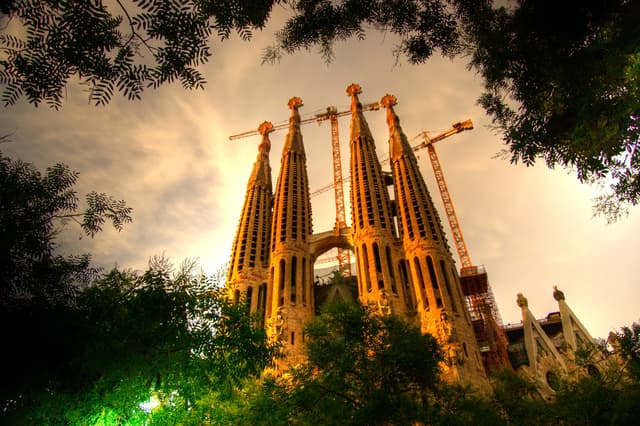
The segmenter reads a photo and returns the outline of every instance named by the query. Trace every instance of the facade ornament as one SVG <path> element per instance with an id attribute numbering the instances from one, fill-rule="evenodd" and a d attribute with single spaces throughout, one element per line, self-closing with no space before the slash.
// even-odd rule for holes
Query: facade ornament
<path id="1" fill-rule="evenodd" d="M 286 312 L 285 308 L 281 306 L 277 311 L 275 316 L 271 317 L 268 321 L 267 327 L 270 331 L 270 337 L 275 341 L 280 340 L 284 336 L 284 332 L 286 323 Z"/>
<path id="2" fill-rule="evenodd" d="M 522 293 L 518 293 L 517 296 L 517 305 L 521 308 L 528 308 L 528 301 L 526 297 L 524 297 Z"/>
<path id="3" fill-rule="evenodd" d="M 440 314 L 439 328 L 439 332 L 443 341 L 449 341 L 452 333 L 452 328 L 451 323 L 448 317 L 448 314 L 446 310 L 442 310 Z"/>
<path id="4" fill-rule="evenodd" d="M 392 314 L 392 307 L 385 290 L 383 288 L 380 292 L 380 298 L 378 301 L 378 306 L 380 314 L 384 316 L 387 316 Z"/>
<path id="5" fill-rule="evenodd" d="M 556 301 L 558 301 L 565 300 L 565 296 L 563 292 L 558 289 L 554 284 L 553 289 L 554 289 L 553 296 Z"/>

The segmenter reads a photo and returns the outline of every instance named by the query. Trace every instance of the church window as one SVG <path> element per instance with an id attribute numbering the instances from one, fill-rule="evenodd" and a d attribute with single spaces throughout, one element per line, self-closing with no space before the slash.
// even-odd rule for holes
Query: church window
<path id="1" fill-rule="evenodd" d="M 291 285 L 290 294 L 290 298 L 291 302 L 295 303 L 296 301 L 296 286 L 297 264 L 297 257 L 293 255 L 291 263 L 291 280 L 290 287 Z"/>
<path id="2" fill-rule="evenodd" d="M 253 287 L 251 286 L 247 287 L 246 300 L 247 312 L 249 313 L 251 312 L 251 308 L 253 292 Z"/>
<path id="3" fill-rule="evenodd" d="M 443 306 L 442 300 L 436 274 L 434 267 L 433 262 L 430 256 L 426 256 L 427 265 L 431 282 L 437 307 L 440 308 Z"/>
<path id="4" fill-rule="evenodd" d="M 372 287 L 370 278 L 369 273 L 369 264 L 367 248 L 365 244 L 362 245 L 363 268 L 363 273 L 366 285 L 367 291 L 370 292 L 372 291 Z"/>
<path id="5" fill-rule="evenodd" d="M 445 266 L 444 260 L 440 260 L 440 264 L 445 283 L 446 288 L 451 302 L 453 312 L 458 312 L 457 307 L 456 300 L 455 302 L 456 296 L 452 292 L 447 272 Z"/>
<path id="6" fill-rule="evenodd" d="M 375 260 L 376 272 L 381 273 L 382 271 L 381 261 L 380 256 L 379 249 L 377 243 L 373 243 L 374 259 Z"/>

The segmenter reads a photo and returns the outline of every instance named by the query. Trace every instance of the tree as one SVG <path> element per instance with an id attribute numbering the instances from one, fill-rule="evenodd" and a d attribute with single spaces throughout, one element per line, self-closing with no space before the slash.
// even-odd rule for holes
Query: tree
<path id="1" fill-rule="evenodd" d="M 274 61 L 283 50 L 289 53 L 318 44 L 326 58 L 331 58 L 332 42 L 355 36 L 362 39 L 368 26 L 399 34 L 402 40 L 396 51 L 415 63 L 424 63 L 437 47 L 444 56 L 463 55 L 470 58 L 469 66 L 484 78 L 485 90 L 479 100 L 493 121 L 507 147 L 503 155 L 514 163 L 521 162 L 529 166 L 542 159 L 549 167 L 561 166 L 574 169 L 581 182 L 609 182 L 610 190 L 599 198 L 593 213 L 603 215 L 611 222 L 623 216 L 627 205 L 636 205 L 640 200 L 640 79 L 640 30 L 637 23 L 640 18 L 640 3 L 636 1 L 588 1 L 556 3 L 521 0 L 508 3 L 489 1 L 379 1 L 363 3 L 357 0 L 297 2 L 296 13 L 278 35 L 277 44 L 266 52 L 265 60 Z"/>
<path id="2" fill-rule="evenodd" d="M 435 339 L 429 335 L 422 335 L 419 329 L 412 327 L 396 316 L 382 317 L 357 304 L 325 304 L 322 314 L 311 322 L 305 330 L 306 353 L 309 363 L 289 371 L 282 379 L 266 380 L 259 397 L 252 402 L 254 417 L 247 422 L 262 424 L 284 423 L 295 420 L 299 424 L 411 424 L 418 420 L 427 408 L 424 403 L 428 399 L 427 394 L 438 385 L 439 363 L 442 357 Z"/>
<path id="3" fill-rule="evenodd" d="M 250 40 L 253 30 L 262 28 L 266 23 L 274 0 L 229 0 L 225 1 L 205 0 L 139 0 L 110 2 L 78 0 L 19 0 L 9 2 L 0 10 L 21 23 L 27 32 L 25 37 L 9 34 L 0 35 L 0 47 L 4 54 L 0 64 L 0 83 L 6 86 L 1 99 L 5 105 L 12 105 L 22 96 L 36 105 L 43 101 L 56 108 L 60 107 L 69 78 L 76 77 L 89 88 L 89 100 L 99 106 L 109 102 L 114 92 L 121 92 L 130 99 L 139 99 L 145 87 L 157 88 L 163 84 L 177 80 L 187 89 L 202 88 L 206 81 L 196 68 L 211 57 L 210 36 L 214 34 L 222 40 L 227 39 L 233 30 L 246 40 Z"/>
<path id="4" fill-rule="evenodd" d="M 38 381 L 28 375 L 12 388 L 13 394 L 3 399 L 4 408 L 0 418 L 15 424 L 134 424 L 151 422 L 155 424 L 205 424 L 215 417 L 228 416 L 226 410 L 237 388 L 244 385 L 244 379 L 258 375 L 271 361 L 278 347 L 267 341 L 265 332 L 256 319 L 248 315 L 246 305 L 230 303 L 217 277 L 193 276 L 191 264 L 174 275 L 167 261 L 154 259 L 145 273 L 113 270 L 104 275 L 93 285 L 80 293 L 67 321 L 55 338 L 64 338 L 69 344 L 61 355 L 57 351 L 39 352 L 33 355 L 34 365 L 42 373 Z M 40 370 L 37 361 L 43 362 L 52 355 L 59 361 L 45 370 Z"/>
<path id="5" fill-rule="evenodd" d="M 17 302 L 26 301 L 31 305 L 38 303 L 49 304 L 64 303 L 77 288 L 76 283 L 89 281 L 94 271 L 89 268 L 90 257 L 86 255 L 63 256 L 57 253 L 55 237 L 64 223 L 70 221 L 78 223 L 85 234 L 92 237 L 102 230 L 105 221 L 109 220 L 117 230 L 121 230 L 125 224 L 131 222 L 132 209 L 123 202 L 103 193 L 91 192 L 86 196 L 87 207 L 84 212 L 78 212 L 79 194 L 73 189 L 79 175 L 64 164 L 57 164 L 48 168 L 43 175 L 34 165 L 6 157 L 0 152 L 0 248 L 0 306 L 1 310 L 14 309 Z"/>
<path id="6" fill-rule="evenodd" d="M 296 0 L 225 0 L 136 0 L 126 5 L 119 0 L 111 8 L 101 2 L 24 0 L 8 2 L 4 10 L 26 27 L 25 39 L 12 34 L 0 34 L 0 47 L 6 55 L 0 62 L 0 84 L 6 85 L 1 99 L 8 106 L 24 95 L 34 105 L 44 101 L 57 108 L 72 75 L 88 86 L 90 100 L 97 104 L 107 104 L 116 90 L 133 99 L 139 99 L 145 87 L 156 87 L 178 79 L 185 88 L 202 88 L 205 82 L 197 67 L 210 58 L 209 37 L 214 33 L 224 41 L 234 30 L 248 41 L 252 30 L 264 28 L 274 3 L 286 3 L 293 13 L 276 37 L 275 44 L 264 52 L 264 61 L 276 61 L 282 54 L 318 46 L 322 55 L 330 61 L 334 41 L 355 37 L 363 39 L 370 28 L 393 33 L 402 38 L 395 52 L 413 63 L 423 63 L 437 51 L 448 57 L 463 56 L 469 58 L 469 68 L 481 74 L 486 89 L 479 99 L 506 145 L 503 157 L 529 166 L 542 159 L 548 166 L 572 168 L 580 181 L 608 185 L 593 211 L 614 222 L 631 206 L 640 202 L 640 80 L 640 1 L 615 0 L 604 2 L 595 0 L 555 3 L 521 0 L 511 2 L 455 0 L 373 0 Z"/>

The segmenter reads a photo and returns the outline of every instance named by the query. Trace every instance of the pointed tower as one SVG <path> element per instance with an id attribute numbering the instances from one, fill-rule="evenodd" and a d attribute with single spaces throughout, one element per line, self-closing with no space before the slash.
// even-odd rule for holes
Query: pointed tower
<path id="1" fill-rule="evenodd" d="M 392 107 L 397 103 L 395 96 L 387 95 L 381 99 L 381 105 L 387 109 L 387 122 L 389 129 L 389 148 L 400 232 L 405 255 L 413 282 L 422 331 L 434 335 L 445 350 L 446 363 L 443 367 L 446 379 L 453 381 L 462 380 L 481 386 L 485 384 L 486 378 L 468 312 L 465 307 L 458 276 L 438 215 L 423 177 L 419 170 L 416 158 L 400 125 L 400 121 Z"/>
<path id="2" fill-rule="evenodd" d="M 312 287 L 313 277 L 312 264 L 309 252 L 309 238 L 312 233 L 311 208 L 305 153 L 300 128 L 300 116 L 298 110 L 303 104 L 301 98 L 295 97 L 288 102 L 291 113 L 288 133 L 285 140 L 281 161 L 281 167 L 277 183 L 274 202 L 271 242 L 271 264 L 270 271 L 271 283 L 269 316 L 270 320 L 268 332 L 272 338 L 280 339 L 285 345 L 284 350 L 285 358 L 278 367 L 294 365 L 302 360 L 304 352 L 303 331 L 305 323 L 312 318 L 314 313 Z"/>
<path id="3" fill-rule="evenodd" d="M 272 131 L 273 125 L 265 120 L 259 127 L 259 131 L 262 137 L 257 158 L 247 185 L 245 200 L 233 246 L 227 284 L 232 300 L 237 302 L 244 297 L 251 312 L 259 311 L 263 313 L 263 319 L 267 310 L 270 246 L 272 190 L 271 169 L 269 162 L 270 142 L 268 134 Z"/>
<path id="4" fill-rule="evenodd" d="M 377 305 L 382 313 L 403 313 L 410 310 L 410 303 L 403 287 L 399 267 L 393 260 L 401 257 L 401 246 L 395 237 L 391 205 L 380 163 L 376 154 L 374 140 L 362 112 L 362 105 L 357 97 L 362 87 L 354 83 L 347 88 L 347 93 L 352 99 L 351 107 L 350 144 L 351 192 L 350 196 L 352 216 L 353 244 L 357 261 L 357 271 L 360 302 L 364 305 Z"/>

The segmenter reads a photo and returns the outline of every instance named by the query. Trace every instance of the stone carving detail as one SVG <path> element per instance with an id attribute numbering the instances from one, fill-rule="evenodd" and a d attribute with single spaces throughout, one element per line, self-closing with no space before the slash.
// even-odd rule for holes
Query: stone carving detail
<path id="1" fill-rule="evenodd" d="M 378 306 L 380 314 L 384 316 L 387 316 L 392 314 L 392 308 L 391 303 L 384 289 L 382 289 L 380 293 L 380 298 L 378 301 Z"/>
<path id="2" fill-rule="evenodd" d="M 272 340 L 282 340 L 286 326 L 286 311 L 284 307 L 280 307 L 277 311 L 275 316 L 269 319 L 267 326 L 270 332 L 269 334 Z"/>
<path id="3" fill-rule="evenodd" d="M 526 297 L 524 297 L 522 293 L 518 293 L 517 296 L 517 305 L 521 308 L 528 307 L 528 301 Z"/>

